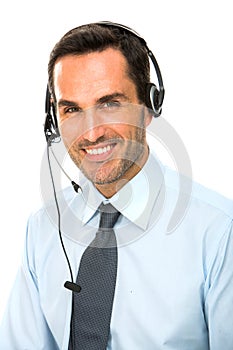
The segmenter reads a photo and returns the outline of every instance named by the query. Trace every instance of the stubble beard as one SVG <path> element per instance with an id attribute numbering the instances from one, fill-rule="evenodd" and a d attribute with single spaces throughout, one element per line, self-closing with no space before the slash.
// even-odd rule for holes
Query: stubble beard
<path id="1" fill-rule="evenodd" d="M 87 170 L 85 164 L 85 157 L 82 161 L 78 154 L 78 150 L 75 149 L 75 146 L 70 148 L 69 153 L 72 160 L 84 175 L 88 179 L 95 185 L 104 185 L 111 184 L 119 180 L 124 178 L 129 171 L 135 166 L 138 168 L 140 167 L 140 160 L 148 149 L 146 142 L 146 133 L 144 128 L 136 127 L 134 139 L 131 134 L 131 139 L 127 141 L 120 141 L 127 143 L 126 150 L 124 154 L 118 158 L 107 160 L 106 162 L 102 163 L 93 171 Z"/>

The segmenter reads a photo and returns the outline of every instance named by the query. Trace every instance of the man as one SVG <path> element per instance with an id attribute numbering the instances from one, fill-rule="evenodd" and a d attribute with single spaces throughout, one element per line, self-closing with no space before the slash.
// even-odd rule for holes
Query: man
<path id="1" fill-rule="evenodd" d="M 63 37 L 52 51 L 49 64 L 49 85 L 53 107 L 57 114 L 60 134 L 71 158 L 84 175 L 80 180 L 80 194 L 69 188 L 55 196 L 55 203 L 51 201 L 29 219 L 23 262 L 18 274 L 1 327 L 0 349 L 102 349 L 97 344 L 103 333 L 95 329 L 94 319 L 101 301 L 96 301 L 94 294 L 84 307 L 82 303 L 86 279 L 90 285 L 89 276 L 91 263 L 85 267 L 84 280 L 80 283 L 82 267 L 86 248 L 95 238 L 100 219 L 99 206 L 110 203 L 120 213 L 113 230 L 117 241 L 117 271 L 111 308 L 105 348 L 116 350 L 140 349 L 229 350 L 233 348 L 233 284 L 232 223 L 233 209 L 232 202 L 194 183 L 192 193 L 184 193 L 189 197 L 189 205 L 181 223 L 168 236 L 167 228 L 179 194 L 176 175 L 157 160 L 147 143 L 145 130 L 153 120 L 153 104 L 148 104 L 147 87 L 150 86 L 148 49 L 137 36 L 121 26 L 104 24 L 91 24 L 74 29 Z M 63 287 L 64 283 L 69 277 L 69 272 L 60 243 L 58 230 L 62 237 L 61 241 L 71 270 L 76 280 Z M 97 280 L 95 293 L 102 297 L 110 288 L 110 278 L 99 287 Z M 113 247 L 96 247 L 92 246 L 95 256 Z M 87 342 L 83 346 L 78 340 L 84 328 Z M 56 142 L 50 134 L 49 147 L 54 147 Z M 102 310 L 97 321 L 102 326 Z M 89 325 L 80 326 L 84 320 L 77 317 L 84 318 Z M 84 310 L 82 317 L 80 310 Z"/>

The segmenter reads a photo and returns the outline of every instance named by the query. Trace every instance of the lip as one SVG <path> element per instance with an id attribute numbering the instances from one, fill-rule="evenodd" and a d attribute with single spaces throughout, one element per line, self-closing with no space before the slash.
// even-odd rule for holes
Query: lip
<path id="1" fill-rule="evenodd" d="M 111 157 L 114 150 L 116 146 L 116 143 L 102 143 L 91 147 L 87 147 L 82 149 L 85 154 L 85 158 L 90 161 L 93 162 L 103 162 L 107 160 Z"/>

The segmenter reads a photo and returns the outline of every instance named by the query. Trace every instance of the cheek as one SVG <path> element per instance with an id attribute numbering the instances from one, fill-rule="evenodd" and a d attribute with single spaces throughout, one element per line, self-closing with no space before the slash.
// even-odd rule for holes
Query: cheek
<path id="1" fill-rule="evenodd" d="M 63 141 L 67 148 L 68 147 L 72 147 L 74 143 L 78 143 L 82 138 L 83 130 L 81 130 L 80 123 L 76 123 L 78 122 L 76 120 L 71 118 L 64 121 L 60 124 L 59 128 Z"/>
<path id="2" fill-rule="evenodd" d="M 130 124 L 121 124 L 123 123 L 113 126 L 115 127 L 111 129 L 112 131 L 112 133 L 114 133 L 123 140 L 128 141 L 142 141 L 143 135 L 145 135 L 146 129 L 145 124 L 144 126 L 144 121 L 142 118 L 140 121 L 134 122 Z"/>

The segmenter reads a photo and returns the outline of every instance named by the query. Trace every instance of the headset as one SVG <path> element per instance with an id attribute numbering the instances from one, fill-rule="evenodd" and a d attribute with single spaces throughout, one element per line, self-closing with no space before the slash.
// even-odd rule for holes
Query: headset
<path id="1" fill-rule="evenodd" d="M 146 42 L 137 32 L 130 28 L 124 25 L 112 22 L 106 21 L 101 21 L 92 24 L 105 26 L 109 26 L 114 27 L 120 29 L 125 32 L 133 35 L 138 38 L 147 51 L 148 56 L 152 63 L 156 73 L 158 82 L 158 87 L 153 83 L 148 83 L 146 91 L 146 106 L 152 110 L 154 117 L 158 117 L 161 115 L 163 102 L 165 93 L 162 76 L 159 66 L 155 57 L 151 50 L 148 47 Z M 56 142 L 56 140 L 60 139 L 60 135 L 58 126 L 58 122 L 56 113 L 56 109 L 52 101 L 50 93 L 48 86 L 47 86 L 45 106 L 45 116 L 44 131 L 47 142 L 50 146 L 52 142 Z"/>

